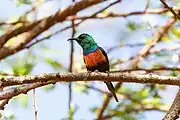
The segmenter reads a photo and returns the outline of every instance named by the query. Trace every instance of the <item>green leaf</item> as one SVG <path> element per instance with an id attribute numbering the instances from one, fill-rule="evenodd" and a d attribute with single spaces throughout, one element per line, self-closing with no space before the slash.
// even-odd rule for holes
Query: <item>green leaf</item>
<path id="1" fill-rule="evenodd" d="M 130 31 L 132 31 L 136 30 L 140 28 L 140 25 L 134 22 L 129 22 L 128 21 L 127 26 Z"/>
<path id="2" fill-rule="evenodd" d="M 173 27 L 172 29 L 171 27 L 171 31 L 176 38 L 180 38 L 180 29 L 178 28 Z"/>
<path id="3" fill-rule="evenodd" d="M 147 98 L 150 90 L 150 88 L 145 88 L 147 89 L 143 89 L 143 90 L 139 92 L 143 98 Z"/>
<path id="4" fill-rule="evenodd" d="M 142 104 L 149 104 L 156 105 L 160 104 L 160 98 L 154 98 L 150 99 L 146 99 L 142 100 Z"/>
<path id="5" fill-rule="evenodd" d="M 178 76 L 179 74 L 179 72 L 175 71 L 171 71 L 173 72 L 168 75 L 173 76 Z"/>
<path id="6" fill-rule="evenodd" d="M 31 4 L 33 3 L 29 0 L 16 0 L 16 3 L 18 6 L 24 4 Z"/>
<path id="7" fill-rule="evenodd" d="M 113 113 L 115 113 L 118 119 L 123 120 L 137 120 L 138 115 L 134 115 L 132 110 L 128 111 L 130 110 L 125 109 L 125 110 L 118 111 L 114 110 L 116 111 L 113 110 Z M 132 105 L 131 109 L 133 107 Z"/>
<path id="8" fill-rule="evenodd" d="M 78 108 L 78 107 L 71 104 L 70 106 L 70 110 L 68 114 L 69 114 L 68 120 L 73 120 L 73 117 L 76 112 Z"/>
<path id="9" fill-rule="evenodd" d="M 0 26 L 0 34 L 1 36 L 4 32 L 4 28 Z"/>
<path id="10" fill-rule="evenodd" d="M 149 28 L 149 24 L 144 22 L 142 23 L 138 23 L 131 21 L 127 23 L 127 27 L 130 31 L 134 31 L 140 29 L 145 29 Z"/>
<path id="11" fill-rule="evenodd" d="M 1 120 L 3 116 L 1 112 L 0 114 L 0 118 Z"/>
<path id="12" fill-rule="evenodd" d="M 30 53 L 26 53 L 25 51 L 24 56 L 18 56 L 18 55 L 14 58 L 7 61 L 8 63 L 11 67 L 13 74 L 18 75 L 25 75 L 30 74 L 30 73 L 33 69 L 35 65 L 35 57 Z"/>
<path id="13" fill-rule="evenodd" d="M 123 86 L 118 90 L 118 92 L 123 93 L 125 93 L 131 91 L 131 90 Z"/>
<path id="14" fill-rule="evenodd" d="M 92 112 L 96 113 L 98 110 L 98 108 L 96 107 L 92 107 L 91 110 Z"/>
<path id="15" fill-rule="evenodd" d="M 4 119 L 0 119 L 1 120 L 15 120 L 16 118 L 14 114 L 15 113 L 10 112 L 9 110 L 5 109 L 4 112 L 4 116 L 3 114 Z"/>
<path id="16" fill-rule="evenodd" d="M 12 67 L 13 73 L 16 75 L 25 75 L 29 74 L 32 70 L 34 66 L 34 64 L 32 63 L 24 63 L 20 64 L 16 64 L 13 66 Z"/>
<path id="17" fill-rule="evenodd" d="M 15 120 L 15 116 L 12 114 L 9 115 L 5 117 L 6 119 L 7 120 Z"/>
<path id="18" fill-rule="evenodd" d="M 17 96 L 16 100 L 20 103 L 21 107 L 26 108 L 28 107 L 28 103 L 29 99 L 28 101 L 28 95 L 22 94 L 21 94 Z"/>
<path id="19" fill-rule="evenodd" d="M 83 92 L 84 93 L 88 93 L 88 88 L 80 84 L 76 84 L 73 86 L 73 90 L 76 92 L 80 92 L 79 93 Z"/>
<path id="20" fill-rule="evenodd" d="M 4 44 L 7 46 L 8 46 L 12 45 L 15 38 L 14 37 L 10 39 Z"/>
<path id="21" fill-rule="evenodd" d="M 163 34 L 162 41 L 166 41 L 167 42 L 172 40 L 168 34 L 165 34 L 164 36 Z"/>
<path id="22" fill-rule="evenodd" d="M 160 63 L 155 63 L 151 65 L 153 66 L 151 67 L 156 68 L 160 68 L 164 66 Z"/>
<path id="23" fill-rule="evenodd" d="M 57 61 L 55 61 L 49 58 L 45 58 L 45 62 L 46 62 L 50 65 L 55 69 L 58 69 L 62 67 L 62 65 Z"/>
<path id="24" fill-rule="evenodd" d="M 176 7 L 178 7 L 179 9 L 180 5 L 180 1 L 178 0 L 176 0 Z"/>
<path id="25" fill-rule="evenodd" d="M 56 86 L 52 84 L 48 84 L 50 85 L 47 85 L 43 87 L 45 91 L 49 92 L 50 91 L 54 90 Z"/>

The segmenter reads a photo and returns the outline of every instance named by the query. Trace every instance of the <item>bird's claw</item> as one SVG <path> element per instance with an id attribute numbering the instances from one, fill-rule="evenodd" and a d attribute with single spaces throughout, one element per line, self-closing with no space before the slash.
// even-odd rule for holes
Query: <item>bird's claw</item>
<path id="1" fill-rule="evenodd" d="M 110 72 L 108 71 L 104 72 L 108 74 L 109 77 Z"/>
<path id="2" fill-rule="evenodd" d="M 88 78 L 92 72 L 91 71 L 87 71 L 87 75 L 86 76 L 83 80 L 88 80 Z"/>

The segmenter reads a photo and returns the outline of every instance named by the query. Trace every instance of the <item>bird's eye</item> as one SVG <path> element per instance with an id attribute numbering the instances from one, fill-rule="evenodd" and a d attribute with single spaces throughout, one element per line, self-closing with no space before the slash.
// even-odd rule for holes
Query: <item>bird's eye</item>
<path id="1" fill-rule="evenodd" d="M 81 35 L 77 38 L 81 39 L 85 39 L 86 37 L 86 36 L 82 34 L 83 35 Z"/>

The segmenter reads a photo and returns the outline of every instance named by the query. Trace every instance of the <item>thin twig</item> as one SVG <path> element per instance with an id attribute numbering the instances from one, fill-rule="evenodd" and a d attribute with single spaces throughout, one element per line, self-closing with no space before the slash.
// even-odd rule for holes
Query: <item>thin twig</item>
<path id="1" fill-rule="evenodd" d="M 73 70 L 74 55 L 74 41 L 70 41 L 71 46 L 70 57 L 69 72 L 72 72 Z M 71 113 L 71 109 L 72 95 L 72 84 L 70 81 L 69 86 L 69 99 L 68 103 L 69 113 Z M 76 33 L 75 28 L 75 24 L 73 19 L 72 21 L 72 36 L 70 37 L 74 37 L 75 35 L 75 31 Z M 76 0 L 72 0 L 72 3 L 76 2 L 74 1 Z M 69 117 L 71 117 L 70 115 Z"/>
<path id="2" fill-rule="evenodd" d="M 33 102 L 34 110 L 35 120 L 38 120 L 38 114 L 37 107 L 37 103 L 36 100 L 37 102 L 36 97 L 36 91 L 37 90 L 33 89 Z M 36 21 L 37 18 L 37 13 L 34 8 L 34 12 L 35 16 L 34 17 Z M 38 5 L 38 0 L 36 0 L 35 4 L 34 3 L 33 7 L 36 8 L 35 6 L 37 3 Z"/>
<path id="3" fill-rule="evenodd" d="M 18 75 L 12 74 L 10 73 L 0 72 L 0 75 L 3 76 L 20 76 Z"/>
<path id="4" fill-rule="evenodd" d="M 23 14 L 23 15 L 19 17 L 17 21 L 9 23 L 3 22 L 0 23 L 0 26 L 5 24 L 12 25 L 16 25 L 18 23 L 23 23 L 25 27 L 27 25 L 28 26 L 32 23 L 28 22 L 30 21 L 24 20 L 24 16 L 25 17 L 32 12 L 35 11 L 40 4 L 37 3 L 40 1 L 36 2 L 32 5 L 31 9 L 30 9 Z M 1 47 L 7 42 L 3 40 L 6 38 L 6 35 L 1 35 L 3 36 L 0 36 L 1 39 L 0 46 Z M 24 30 L 22 29 L 18 29 L 17 27 L 17 32 L 15 32 L 13 33 L 18 33 L 18 31 Z M 13 31 L 10 30 L 10 32 L 9 30 L 7 34 L 11 33 Z M 34 26 L 36 24 L 35 22 Z M 42 0 L 41 2 L 43 3 Z M 16 36 L 15 34 L 14 36 Z M 7 36 L 8 38 L 8 35 Z"/>
<path id="5" fill-rule="evenodd" d="M 104 112 L 108 105 L 112 97 L 112 94 L 108 93 L 110 94 L 107 94 L 105 100 L 104 100 L 102 105 L 101 106 L 98 110 L 97 115 L 97 120 L 101 120 L 102 117 Z M 122 83 L 123 82 L 120 82 L 116 84 L 115 89 L 116 91 L 121 87 Z"/>
<path id="6" fill-rule="evenodd" d="M 160 0 L 163 5 L 167 8 L 170 10 L 168 11 L 172 11 L 171 12 L 174 16 L 174 17 L 179 19 L 180 21 L 180 16 L 177 14 L 176 13 L 172 8 L 168 6 L 164 0 Z"/>
<path id="7" fill-rule="evenodd" d="M 111 47 L 107 49 L 107 53 L 109 53 L 119 48 L 126 47 L 131 47 L 129 48 L 138 47 L 145 45 L 144 43 L 136 43 L 134 44 L 122 44 Z"/>
<path id="8" fill-rule="evenodd" d="M 180 49 L 180 47 L 178 44 L 177 46 L 173 46 L 166 48 L 155 49 L 151 49 L 148 54 L 150 55 L 155 54 L 157 54 L 161 52 L 172 52 Z M 129 59 L 120 60 L 116 61 L 116 62 L 111 64 L 111 66 L 116 66 L 114 65 L 121 64 L 127 62 L 128 62 L 135 59 L 136 58 L 132 56 L 132 57 L 127 58 Z M 132 70 L 133 72 L 133 70 L 136 71 L 136 68 L 134 69 L 131 68 L 131 69 L 128 69 L 129 68 L 125 69 L 125 71 L 128 70 L 127 71 L 132 69 Z M 112 50 L 107 52 L 107 53 L 111 52 L 113 52 L 111 51 L 116 49 L 112 49 Z M 170 70 L 174 70 L 172 68 L 168 68 Z M 144 60 L 146 57 L 148 56 L 144 56 Z M 178 71 L 178 69 L 174 69 L 177 71 Z M 120 70 L 121 72 L 124 70 Z M 139 69 L 138 67 L 137 70 Z M 159 69 L 158 67 L 157 69 Z M 145 70 L 146 72 L 146 69 Z M 147 71 L 148 73 L 148 70 Z"/>
<path id="9" fill-rule="evenodd" d="M 150 3 L 150 0 L 146 0 L 147 2 L 146 3 L 145 10 L 143 11 L 147 11 L 149 7 Z"/>
<path id="10" fill-rule="evenodd" d="M 53 84 L 55 82 L 52 81 L 48 81 L 50 82 L 39 82 L 26 85 L 24 85 L 21 87 L 17 88 L 13 88 L 12 90 L 5 92 L 4 93 L 0 95 L 0 100 L 4 100 L 11 99 L 11 98 L 20 94 L 27 94 L 27 92 L 33 89 L 44 86 L 49 84 Z"/>
<path id="11" fill-rule="evenodd" d="M 24 19 L 23 18 L 36 9 L 36 6 L 34 5 L 32 5 L 32 8 L 27 11 L 21 16 L 19 17 L 17 21 L 13 22 L 0 22 L 0 26 L 3 25 L 16 25 L 17 23 L 21 23 L 25 24 L 26 23 L 30 23 L 28 21 L 24 21 Z"/>
<path id="12" fill-rule="evenodd" d="M 162 14 L 168 12 L 168 9 L 166 8 L 162 9 L 162 8 L 160 9 L 148 9 L 145 11 L 137 11 L 126 13 L 112 13 L 114 12 L 107 13 L 104 15 L 100 15 L 98 14 L 94 16 L 70 16 L 65 20 L 71 21 L 72 19 L 77 20 L 92 19 L 101 19 L 110 18 L 125 17 L 136 15 L 140 15 L 153 14 Z M 180 9 L 178 8 L 174 10 L 178 12 L 179 10 L 180 12 Z"/>
<path id="13" fill-rule="evenodd" d="M 95 120 L 101 120 L 103 115 L 103 113 L 107 107 L 112 96 L 112 94 L 107 94 L 105 100 L 104 100 L 102 105 L 101 106 L 98 110 L 97 115 L 97 119 Z"/>
<path id="14" fill-rule="evenodd" d="M 38 120 L 38 114 L 37 108 L 37 104 L 36 100 L 37 102 L 36 97 L 36 93 L 34 88 L 33 91 L 33 101 L 34 105 L 33 103 L 34 109 L 35 120 Z"/>
<path id="15" fill-rule="evenodd" d="M 168 111 L 167 107 L 163 107 L 162 105 L 162 107 L 158 107 L 155 105 L 150 105 L 152 106 L 146 105 L 142 106 L 144 107 L 138 108 L 134 108 L 133 106 L 132 110 L 133 112 L 137 112 L 138 114 L 138 112 L 149 111 L 153 111 L 166 112 Z M 114 117 L 119 115 L 119 113 L 111 113 L 113 114 L 108 114 L 102 117 L 101 120 L 108 120 L 113 118 Z"/>
<path id="16" fill-rule="evenodd" d="M 132 47 L 130 48 L 137 47 L 142 47 L 142 46 L 147 44 L 142 43 L 137 43 L 135 44 L 126 44 L 118 45 L 111 47 L 107 49 L 107 53 L 110 53 L 115 50 L 120 48 L 127 47 Z M 176 43 L 176 45 L 169 46 L 165 48 L 161 48 L 157 49 L 159 48 L 155 49 L 151 49 L 150 52 L 149 50 L 150 54 L 154 54 L 164 51 L 169 51 L 176 50 L 180 49 L 180 44 L 178 43 Z"/>

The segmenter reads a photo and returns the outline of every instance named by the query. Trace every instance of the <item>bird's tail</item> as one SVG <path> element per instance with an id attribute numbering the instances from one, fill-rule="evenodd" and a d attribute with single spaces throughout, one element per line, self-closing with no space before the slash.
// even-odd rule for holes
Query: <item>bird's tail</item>
<path id="1" fill-rule="evenodd" d="M 105 80 L 105 83 L 107 86 L 109 90 L 109 92 L 110 90 L 113 95 L 116 101 L 119 102 L 117 97 L 115 93 L 115 89 L 112 83 L 110 82 L 106 82 Z"/>

